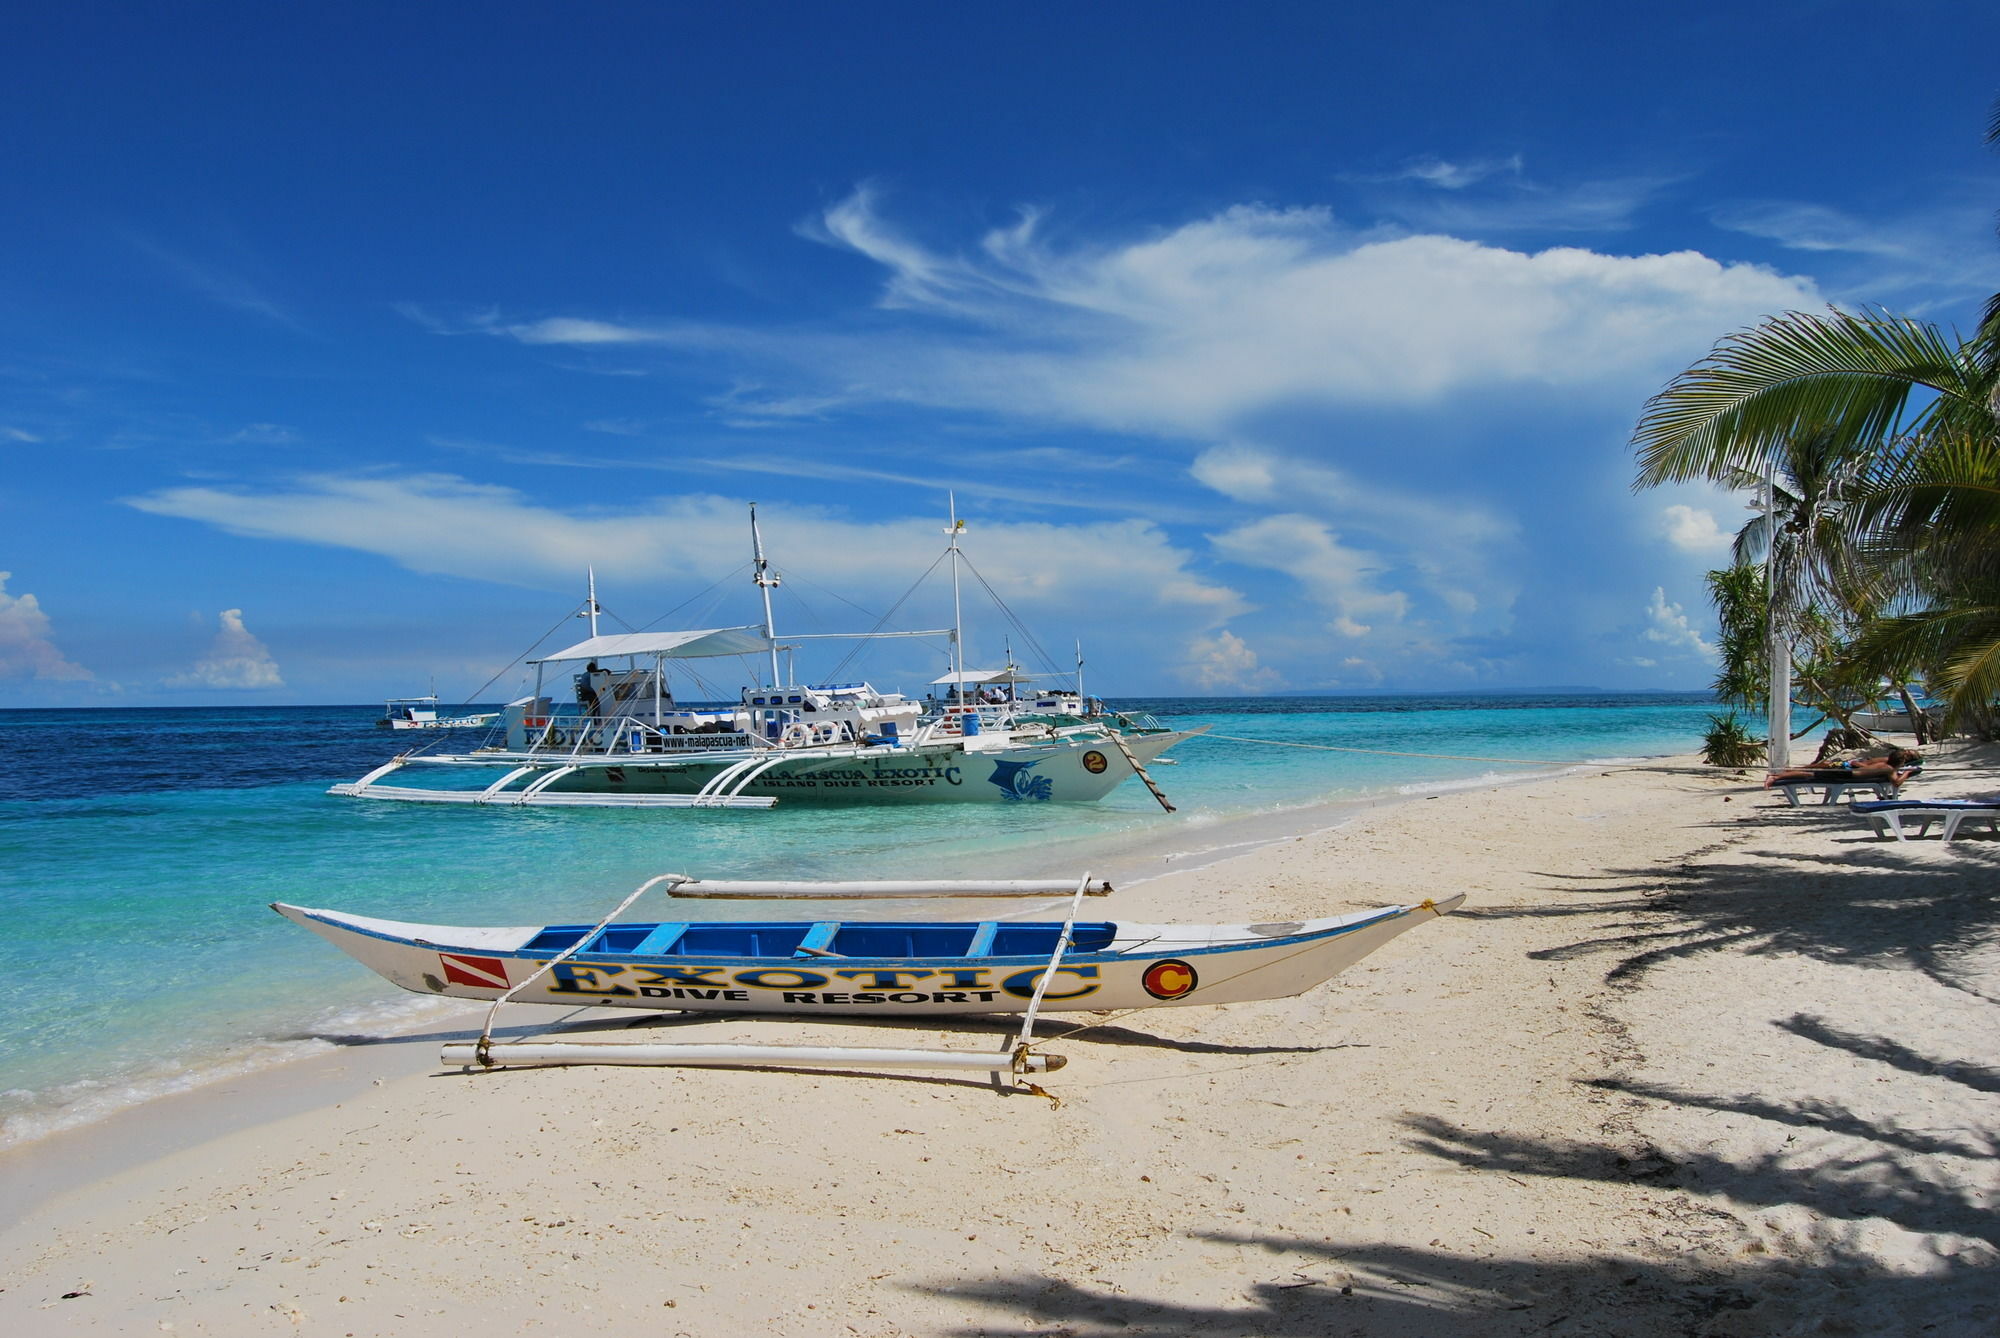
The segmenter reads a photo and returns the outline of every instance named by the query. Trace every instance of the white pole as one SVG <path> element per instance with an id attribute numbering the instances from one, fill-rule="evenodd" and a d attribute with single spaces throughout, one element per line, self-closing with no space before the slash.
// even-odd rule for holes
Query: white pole
<path id="1" fill-rule="evenodd" d="M 715 1043 L 659 1044 L 620 1042 L 509 1042 L 482 1046 L 475 1042 L 446 1042 L 441 1051 L 441 1063 L 471 1068 L 522 1065 L 580 1064 L 914 1070 L 947 1069 L 997 1073 L 1013 1071 L 1017 1062 L 1013 1051 L 983 1053 L 943 1050 L 825 1046 L 815 1047 Z M 1046 1073 L 1065 1066 L 1063 1056 L 1031 1054 L 1019 1060 L 1021 1070 Z"/>
<path id="2" fill-rule="evenodd" d="M 587 579 L 588 585 L 587 604 L 590 634 L 594 639 L 598 634 L 598 618 L 599 608 L 595 593 L 594 566 L 587 566 Z"/>
<path id="3" fill-rule="evenodd" d="M 955 515 L 955 492 L 948 492 L 948 501 L 950 524 L 945 532 L 949 537 L 954 605 L 953 644 L 955 687 L 959 705 L 963 707 L 965 690 L 962 610 L 960 593 L 959 550 L 958 537 L 963 529 L 963 523 Z"/>
<path id="4" fill-rule="evenodd" d="M 761 540 L 761 533 L 757 522 L 756 505 L 753 501 L 750 505 L 750 519 L 753 536 L 754 568 L 753 578 L 761 593 L 764 616 L 764 629 L 769 645 L 771 679 L 767 686 L 775 688 L 782 684 L 775 633 L 770 589 L 780 584 L 780 577 L 769 572 Z"/>
<path id="5" fill-rule="evenodd" d="M 1774 772 L 1790 766 L 1789 754 L 1791 669 L 1788 645 L 1782 631 L 1777 604 L 1776 576 L 1777 568 L 1776 550 L 1779 530 L 1775 497 L 1775 464 L 1768 464 L 1765 479 L 1766 556 L 1768 684 L 1768 720 L 1767 767 Z"/>

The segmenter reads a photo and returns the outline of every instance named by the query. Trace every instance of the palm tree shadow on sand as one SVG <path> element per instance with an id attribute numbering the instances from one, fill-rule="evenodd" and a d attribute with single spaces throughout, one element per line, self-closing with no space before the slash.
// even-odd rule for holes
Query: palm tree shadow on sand
<path id="1" fill-rule="evenodd" d="M 1403 1121 L 1416 1151 L 1485 1174 L 1643 1186 L 1654 1239 L 1681 1253 L 1651 1261 L 1485 1257 L 1379 1243 L 1352 1247 L 1279 1234 L 1191 1233 L 1241 1264 L 1240 1305 L 1194 1305 L 1041 1275 L 936 1282 L 917 1289 L 991 1311 L 994 1319 L 949 1330 L 953 1335 L 1142 1333 L 1250 1337 L 1576 1334 L 1756 1336 L 1783 1333 L 1902 1333 L 1971 1338 L 2000 1332 L 2000 1229 L 1985 1184 L 1950 1174 L 1948 1163 L 2000 1161 L 2000 1116 L 1981 1127 L 1907 1128 L 1818 1097 L 1716 1093 L 1617 1076 L 1586 1080 L 1642 1109 L 1649 1103 L 1698 1108 L 1847 1140 L 1859 1153 L 1818 1164 L 1782 1152 L 1739 1158 L 1706 1153 L 1672 1159 L 1651 1146 L 1504 1135 L 1417 1114 Z M 1904 966 L 1957 993 L 1973 1008 L 1997 1004 L 1976 982 L 1970 959 L 2000 939 L 2000 844 L 1955 842 L 1948 861 L 1919 860 L 1893 846 L 1843 842 L 1778 872 L 1748 857 L 1759 831 L 1726 822 L 1723 839 L 1685 859 L 1591 877 L 1572 906 L 1474 912 L 1487 917 L 1624 917 L 1614 931 L 1532 955 L 1543 960 L 1601 958 L 1607 983 L 1629 988 L 1668 962 L 1725 948 L 1752 955 L 1796 954 L 1839 965 Z M 1934 1055 L 1922 1035 L 1860 1035 L 1803 1010 L 1774 1025 L 1849 1061 L 1947 1081 L 1967 1095 L 2000 1094 L 2000 1067 Z M 1895 1268 L 1847 1241 L 1871 1222 L 1955 1243 L 1917 1268 Z M 1804 1209 L 1817 1232 L 1809 1260 L 1763 1252 L 1743 1218 L 1784 1208 Z M 1778 820 L 1826 823 L 1836 836 L 1852 817 L 1786 813 Z"/>

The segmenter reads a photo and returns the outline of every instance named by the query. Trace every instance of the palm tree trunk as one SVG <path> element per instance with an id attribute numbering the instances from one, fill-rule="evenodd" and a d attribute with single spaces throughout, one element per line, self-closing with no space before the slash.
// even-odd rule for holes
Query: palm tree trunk
<path id="1" fill-rule="evenodd" d="M 1929 719 L 1918 707 L 1906 683 L 1898 682 L 1895 687 L 1909 717 L 1917 743 L 1921 746 L 1929 742 Z"/>

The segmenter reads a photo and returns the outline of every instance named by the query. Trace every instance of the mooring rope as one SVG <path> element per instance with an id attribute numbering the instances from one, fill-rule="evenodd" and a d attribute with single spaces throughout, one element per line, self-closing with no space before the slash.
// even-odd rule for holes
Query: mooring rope
<path id="1" fill-rule="evenodd" d="M 645 881 L 592 928 L 524 979 L 514 984 L 494 1000 L 475 1046 L 475 1059 L 484 1068 L 496 1067 L 490 1055 L 492 1029 L 500 1007 L 514 998 L 517 993 L 546 974 L 557 965 L 578 953 L 649 889 L 663 882 L 670 882 L 676 885 L 697 880 L 686 874 L 664 874 Z"/>
<path id="2" fill-rule="evenodd" d="M 1546 767 L 1575 765 L 1552 759 L 1513 759 L 1477 756 L 1433 754 L 1427 753 L 1345 747 L 1203 733 L 1189 736 L 1194 739 L 1206 739 L 1361 754 L 1433 759 L 1474 761 L 1501 764 Z"/>

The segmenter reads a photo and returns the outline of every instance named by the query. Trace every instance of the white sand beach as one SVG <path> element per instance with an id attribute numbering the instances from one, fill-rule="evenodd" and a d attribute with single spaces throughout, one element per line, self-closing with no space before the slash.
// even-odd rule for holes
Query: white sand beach
<path id="1" fill-rule="evenodd" d="M 1884 841 L 1843 808 L 1784 808 L 1744 774 L 1673 760 L 1395 803 L 1204 868 L 1125 869 L 1115 914 L 1144 919 L 1289 919 L 1467 891 L 1464 910 L 1413 931 L 1326 988 L 1271 1003 L 1052 1019 L 1044 1029 L 1070 1065 L 1044 1082 L 1059 1103 L 959 1078 L 689 1070 L 559 1069 L 466 1075 L 436 1067 L 437 1032 L 370 1045 L 153 1105 L 0 1157 L 0 1325 L 7 1333 L 404 1334 L 449 1328 L 499 1334 L 813 1335 L 1172 1334 L 1236 1336 L 1480 1334 L 1992 1334 L 2000 1325 L 2000 839 Z M 881 1040 L 885 1027 L 773 1021 L 650 1024 L 706 1038 Z M 1934 754 L 1923 794 L 1995 790 L 1995 749 Z M 997 1024 L 888 1029 L 897 1043 L 997 1038 Z"/>

